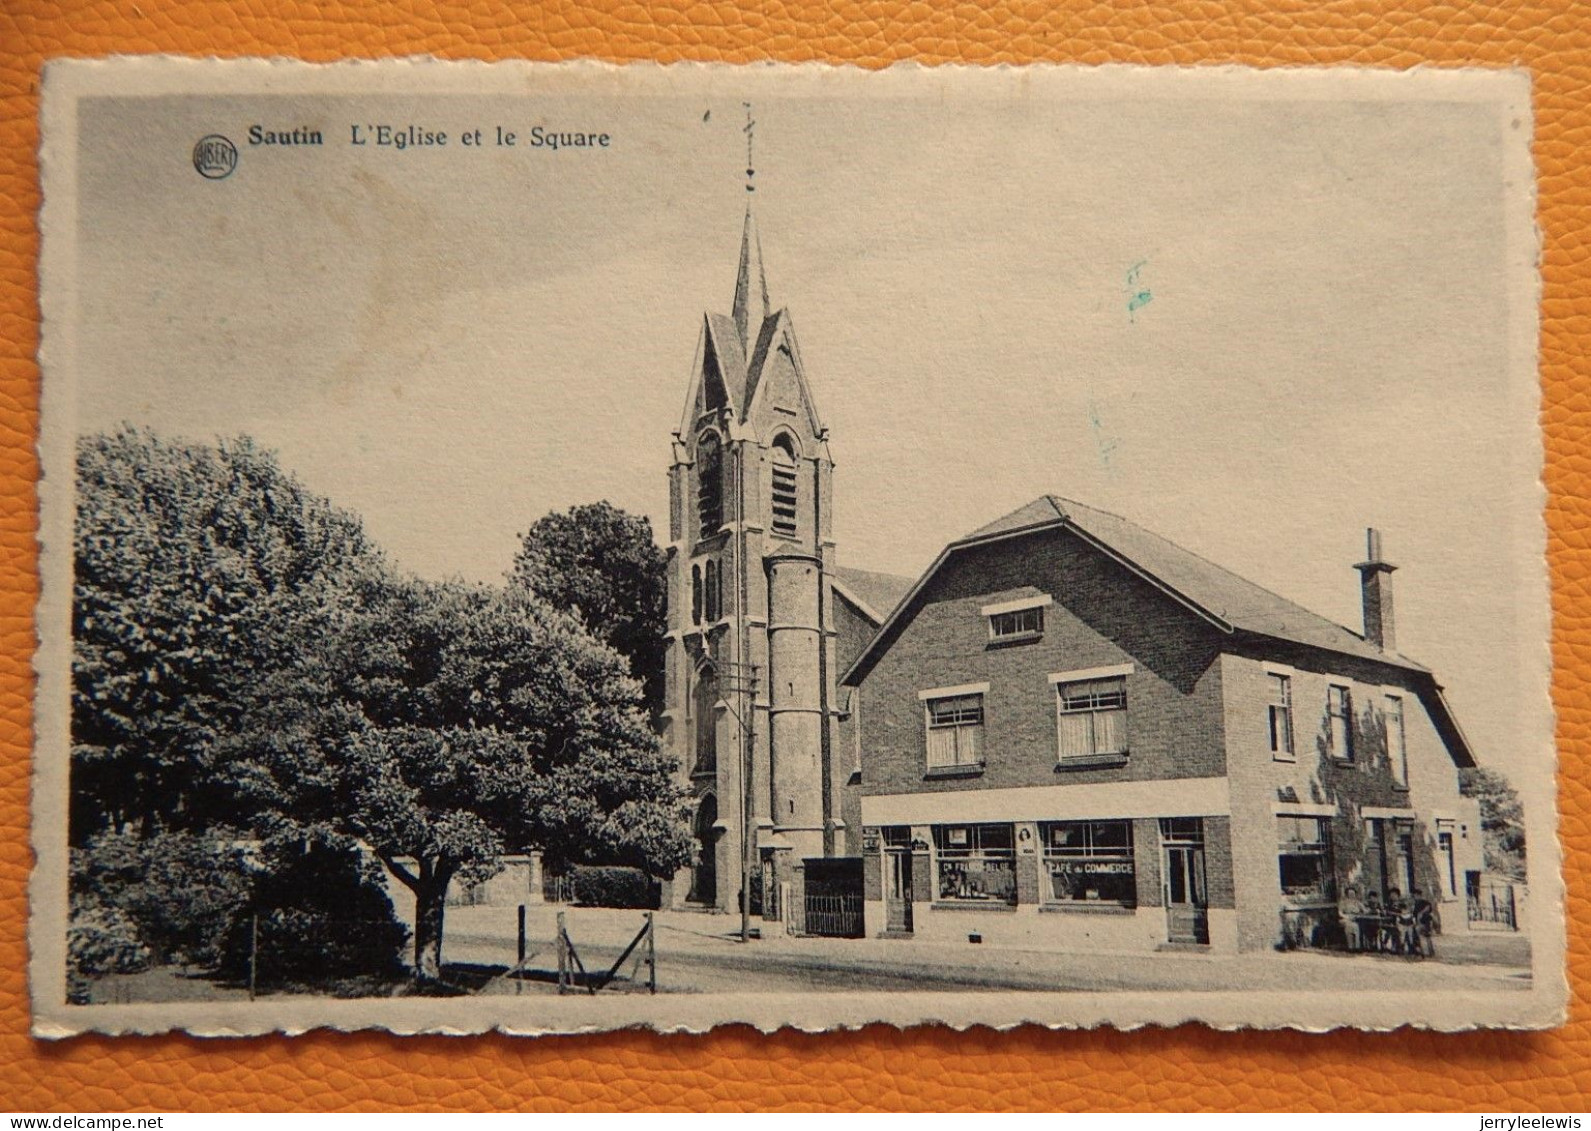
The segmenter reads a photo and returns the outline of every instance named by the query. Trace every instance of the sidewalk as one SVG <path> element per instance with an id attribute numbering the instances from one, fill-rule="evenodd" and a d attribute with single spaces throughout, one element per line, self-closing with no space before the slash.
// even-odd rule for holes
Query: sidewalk
<path id="1" fill-rule="evenodd" d="M 1065 953 L 899 939 L 795 938 L 777 935 L 741 944 L 738 917 L 663 910 L 656 913 L 659 992 L 782 992 L 850 990 L 893 991 L 1280 991 L 1524 990 L 1529 987 L 1528 942 L 1517 937 L 1454 936 L 1439 940 L 1439 959 L 1422 961 L 1332 952 L 1256 952 L 1239 955 Z M 448 910 L 444 941 L 444 961 L 486 971 L 508 969 L 516 959 L 517 911 L 511 907 L 461 907 Z M 645 912 L 564 906 L 568 931 L 588 970 L 606 970 L 643 925 Z M 554 976 L 557 906 L 532 905 L 527 914 L 528 967 L 543 989 Z M 486 992 L 515 992 L 512 980 L 486 977 Z"/>

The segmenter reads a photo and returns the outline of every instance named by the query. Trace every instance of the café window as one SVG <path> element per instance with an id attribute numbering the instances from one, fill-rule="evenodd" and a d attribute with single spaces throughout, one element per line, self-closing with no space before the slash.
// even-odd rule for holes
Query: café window
<path id="1" fill-rule="evenodd" d="M 1114 905 L 1133 909 L 1137 902 L 1132 823 L 1126 820 L 1111 821 L 1059 822 L 1041 825 L 1041 830 L 1046 874 L 1043 894 L 1047 902 Z"/>
<path id="2" fill-rule="evenodd" d="M 1126 754 L 1127 748 L 1126 686 L 1124 676 L 1057 684 L 1058 738 L 1058 757 L 1062 760 L 1100 755 Z"/>
<path id="3" fill-rule="evenodd" d="M 1294 745 L 1291 676 L 1273 673 L 1269 675 L 1270 699 L 1268 710 L 1268 721 L 1270 748 L 1276 760 L 1292 760 L 1294 756 Z"/>
<path id="4" fill-rule="evenodd" d="M 1328 902 L 1335 899 L 1335 885 L 1328 817 L 1282 815 L 1277 817 L 1279 845 L 1278 853 L 1280 882 L 1283 896 L 1290 903 Z"/>
<path id="5" fill-rule="evenodd" d="M 1351 693 L 1347 686 L 1333 685 L 1328 688 L 1328 738 L 1332 757 L 1349 763 L 1354 760 Z"/>
<path id="6" fill-rule="evenodd" d="M 1385 712 L 1384 717 L 1388 763 L 1394 779 L 1401 786 L 1408 786 L 1408 764 L 1403 699 L 1398 696 L 1387 696 L 1385 700 Z"/>
<path id="7" fill-rule="evenodd" d="M 1012 826 L 1008 824 L 975 824 L 971 825 L 940 825 L 933 828 L 937 871 L 937 899 L 944 901 L 1007 904 L 1016 903 L 1016 892 Z"/>
<path id="8" fill-rule="evenodd" d="M 929 698 L 925 700 L 927 744 L 927 767 L 932 770 L 982 766 L 983 762 L 983 739 L 984 717 L 983 694 L 979 692 Z"/>

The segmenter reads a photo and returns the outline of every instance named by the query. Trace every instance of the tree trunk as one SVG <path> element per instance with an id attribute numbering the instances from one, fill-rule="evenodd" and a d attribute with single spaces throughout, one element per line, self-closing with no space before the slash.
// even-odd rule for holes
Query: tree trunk
<path id="1" fill-rule="evenodd" d="M 414 972 L 417 979 L 423 981 L 436 981 L 441 979 L 441 946 L 444 922 L 447 881 L 437 883 L 433 880 L 415 889 L 416 909 L 414 947 Z"/>

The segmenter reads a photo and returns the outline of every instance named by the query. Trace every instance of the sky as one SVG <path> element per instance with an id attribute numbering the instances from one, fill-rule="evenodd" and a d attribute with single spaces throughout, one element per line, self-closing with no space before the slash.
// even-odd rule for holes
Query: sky
<path id="1" fill-rule="evenodd" d="M 1341 97 L 1311 81 L 1224 81 L 1216 71 L 1151 83 L 1125 73 L 907 72 L 641 71 L 570 78 L 546 72 L 484 93 L 325 94 L 277 81 L 252 94 L 91 99 L 79 111 L 74 415 L 80 433 L 134 423 L 193 439 L 252 434 L 310 487 L 357 513 L 398 564 L 425 576 L 500 580 L 525 529 L 543 513 L 602 498 L 649 517 L 666 538 L 668 443 L 680 419 L 703 313 L 730 309 L 745 205 L 745 100 L 754 102 L 756 211 L 773 304 L 789 309 L 835 462 L 835 531 L 842 565 L 918 575 L 947 542 L 1047 492 L 1117 512 L 1335 621 L 1357 628 L 1365 526 L 1378 526 L 1396 573 L 1399 649 L 1435 669 L 1483 762 L 1507 767 L 1546 703 L 1545 590 L 1533 343 L 1534 238 L 1517 168 L 1529 131 L 1506 106 L 1442 87 L 1380 80 Z M 352 146 L 352 125 L 447 130 L 448 146 Z M 209 132 L 238 143 L 238 169 L 222 181 L 197 176 L 188 153 Z M 533 127 L 609 134 L 608 147 L 551 151 L 526 144 Z M 249 146 L 249 126 L 320 129 L 321 147 Z M 517 147 L 490 145 L 499 126 L 517 133 Z"/>

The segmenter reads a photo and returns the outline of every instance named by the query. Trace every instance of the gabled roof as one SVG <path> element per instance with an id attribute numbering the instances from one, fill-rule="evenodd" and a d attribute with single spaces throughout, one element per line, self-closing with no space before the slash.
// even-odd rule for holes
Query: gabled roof
<path id="1" fill-rule="evenodd" d="M 842 677 L 844 683 L 862 677 L 892 640 L 892 630 L 951 554 L 980 544 L 1056 529 L 1067 529 L 1221 630 L 1286 641 L 1396 668 L 1418 675 L 1427 686 L 1433 713 L 1459 764 L 1472 764 L 1472 755 L 1429 670 L 1401 654 L 1381 651 L 1358 634 L 1310 611 L 1122 517 L 1054 495 L 1045 495 L 949 544 L 896 607 L 877 634 Z"/>
<path id="2" fill-rule="evenodd" d="M 952 545 L 967 544 L 1031 528 L 1066 524 L 1168 591 L 1227 631 L 1240 630 L 1418 671 L 1427 670 L 1405 656 L 1380 650 L 1358 634 L 1310 611 L 1118 515 L 1053 495 L 1046 495 L 977 530 Z"/>
<path id="3" fill-rule="evenodd" d="M 912 588 L 915 579 L 898 575 L 843 567 L 838 567 L 833 571 L 832 582 L 837 592 L 875 624 L 881 624 Z"/>

